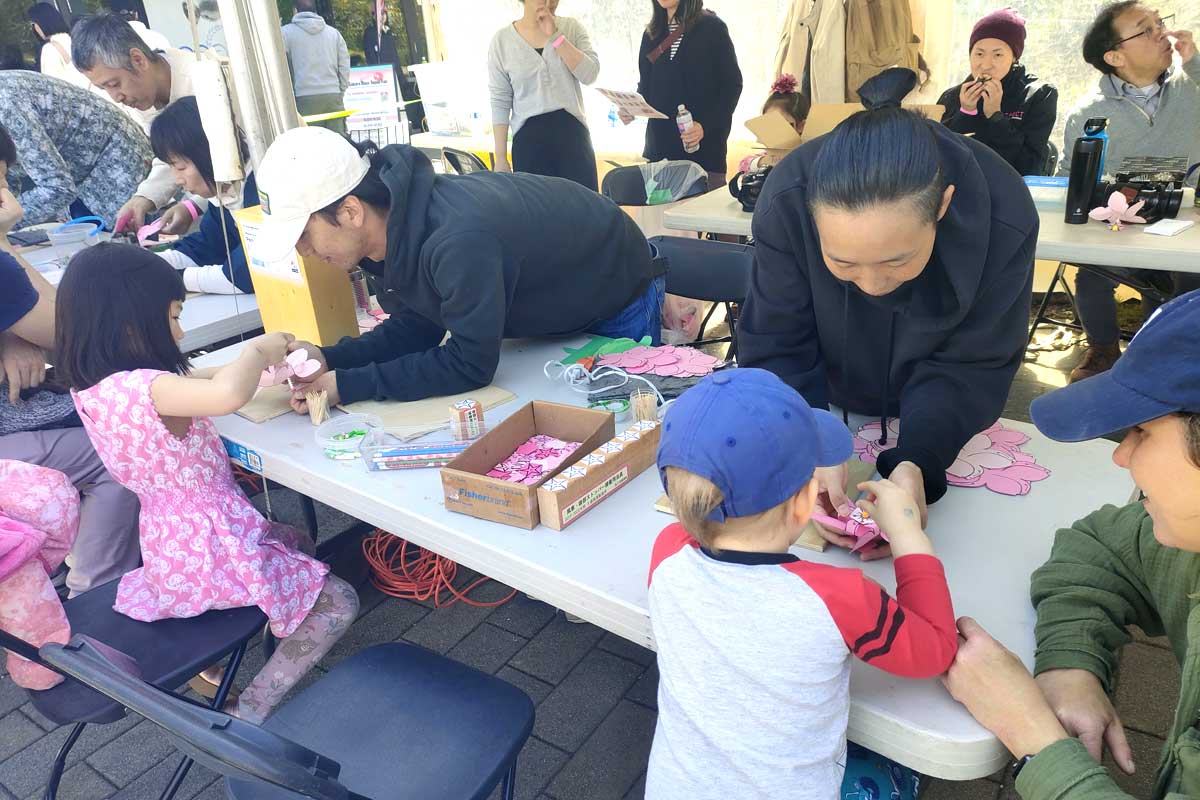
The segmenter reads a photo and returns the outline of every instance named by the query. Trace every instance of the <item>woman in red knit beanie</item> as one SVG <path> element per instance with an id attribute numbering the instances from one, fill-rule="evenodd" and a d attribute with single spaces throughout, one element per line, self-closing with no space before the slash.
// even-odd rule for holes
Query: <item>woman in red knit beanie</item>
<path id="1" fill-rule="evenodd" d="M 1025 20 L 1010 7 L 988 13 L 975 24 L 969 40 L 971 73 L 961 83 L 946 90 L 938 101 L 945 109 L 942 122 L 957 133 L 970 134 L 997 152 L 1022 175 L 1047 175 L 1049 139 L 1057 114 L 1057 89 L 1029 74 L 1020 62 L 1024 49 L 1026 35 Z"/>

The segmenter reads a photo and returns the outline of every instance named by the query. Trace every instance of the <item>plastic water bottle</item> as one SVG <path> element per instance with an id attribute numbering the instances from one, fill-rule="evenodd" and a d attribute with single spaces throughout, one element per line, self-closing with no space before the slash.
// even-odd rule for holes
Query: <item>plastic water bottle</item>
<path id="1" fill-rule="evenodd" d="M 694 123 L 692 116 L 684 104 L 678 105 L 678 112 L 676 120 L 678 129 L 681 135 L 692 127 Z M 688 153 L 694 153 L 698 151 L 700 147 L 699 143 L 691 145 L 684 144 L 684 150 Z"/>
<path id="2" fill-rule="evenodd" d="M 615 104 L 610 106 L 610 110 L 608 117 L 610 128 L 617 128 L 618 118 L 617 110 Z"/>

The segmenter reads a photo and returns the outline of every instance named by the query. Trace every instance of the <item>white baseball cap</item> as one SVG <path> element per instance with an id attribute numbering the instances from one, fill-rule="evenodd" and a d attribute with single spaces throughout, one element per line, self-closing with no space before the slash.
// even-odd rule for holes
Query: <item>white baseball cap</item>
<path id="1" fill-rule="evenodd" d="M 342 198 L 357 187 L 369 170 L 370 162 L 344 137 L 328 129 L 314 126 L 291 129 L 278 136 L 270 146 L 254 173 L 263 213 L 263 224 L 255 242 L 256 255 L 266 261 L 285 259 L 294 249 L 311 215 Z"/>

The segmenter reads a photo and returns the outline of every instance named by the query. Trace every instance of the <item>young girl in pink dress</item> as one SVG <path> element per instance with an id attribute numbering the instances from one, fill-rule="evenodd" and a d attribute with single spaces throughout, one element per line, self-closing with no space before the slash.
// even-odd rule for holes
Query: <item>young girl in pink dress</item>
<path id="1" fill-rule="evenodd" d="M 298 680 L 331 648 L 356 618 L 358 600 L 354 589 L 312 556 L 313 542 L 294 528 L 265 520 L 237 487 L 220 437 L 208 416 L 233 413 L 253 396 L 263 369 L 284 360 L 291 335 L 274 332 L 247 342 L 237 360 L 221 368 L 193 370 L 177 345 L 184 334 L 178 322 L 186 292 L 179 274 L 163 259 L 134 245 L 100 244 L 73 257 L 57 294 L 58 368 L 71 386 L 75 405 L 91 440 L 110 474 L 140 498 L 140 542 L 143 566 L 122 577 L 113 608 L 139 621 L 196 616 L 212 609 L 258 606 L 267 615 L 272 632 L 282 641 L 230 710 L 245 719 L 260 722 Z"/>

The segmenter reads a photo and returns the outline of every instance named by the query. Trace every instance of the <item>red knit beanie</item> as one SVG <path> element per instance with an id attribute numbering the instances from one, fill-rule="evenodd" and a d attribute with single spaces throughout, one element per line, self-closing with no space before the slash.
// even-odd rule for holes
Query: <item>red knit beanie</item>
<path id="1" fill-rule="evenodd" d="M 982 39 L 997 39 L 1008 44 L 1012 51 L 1015 60 L 1019 60 L 1023 52 L 1026 35 L 1025 21 L 1013 8 L 1005 8 L 987 14 L 976 23 L 970 35 L 969 49 L 973 49 L 976 43 Z"/>

